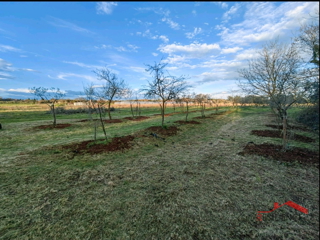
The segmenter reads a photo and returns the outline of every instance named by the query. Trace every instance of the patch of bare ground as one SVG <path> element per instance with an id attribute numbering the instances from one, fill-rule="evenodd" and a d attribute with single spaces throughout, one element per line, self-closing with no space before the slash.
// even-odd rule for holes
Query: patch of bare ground
<path id="1" fill-rule="evenodd" d="M 319 169 L 319 153 L 306 149 L 303 148 L 293 147 L 289 149 L 285 152 L 281 151 L 282 147 L 281 145 L 277 145 L 265 143 L 263 144 L 259 144 L 249 143 L 243 150 L 243 151 L 238 153 L 238 154 L 243 156 L 248 155 L 257 155 L 265 157 L 269 157 L 276 160 L 280 161 L 289 162 L 298 162 L 302 164 L 316 165 Z"/>
<path id="2" fill-rule="evenodd" d="M 164 116 L 172 116 L 173 114 L 174 113 L 170 113 L 168 114 L 164 114 Z M 161 116 L 163 114 L 154 114 L 154 116 Z"/>
<path id="3" fill-rule="evenodd" d="M 105 123 L 120 123 L 123 121 L 120 119 L 111 119 L 107 120 L 104 120 Z"/>
<path id="4" fill-rule="evenodd" d="M 188 121 L 178 120 L 180 121 L 176 121 L 173 123 L 186 124 L 202 124 L 200 122 L 194 121 Z"/>
<path id="5" fill-rule="evenodd" d="M 303 131 L 311 131 L 311 130 L 305 127 L 295 126 L 289 126 L 288 129 L 298 130 Z M 272 124 L 268 124 L 264 126 L 269 127 L 276 129 L 282 130 L 283 126 L 276 125 Z"/>
<path id="6" fill-rule="evenodd" d="M 38 130 L 54 129 L 63 129 L 71 126 L 71 124 L 56 124 L 56 125 L 54 128 L 52 124 L 48 124 L 50 125 L 42 125 L 34 127 L 33 128 L 33 129 Z"/>
<path id="7" fill-rule="evenodd" d="M 98 154 L 104 152 L 111 152 L 129 149 L 132 147 L 131 141 L 135 138 L 134 137 L 130 135 L 126 136 L 120 137 L 113 137 L 111 141 L 106 143 L 106 141 L 102 139 L 95 142 L 94 140 L 85 141 L 78 143 L 69 144 L 61 147 L 63 148 L 61 149 L 66 149 L 70 150 L 75 154 L 85 153 L 94 154 Z"/>
<path id="8" fill-rule="evenodd" d="M 143 116 L 139 116 L 135 117 L 125 117 L 124 119 L 130 120 L 133 121 L 142 121 L 146 119 L 149 119 L 151 117 Z"/>
<path id="9" fill-rule="evenodd" d="M 281 132 L 276 130 L 253 130 L 252 129 L 251 134 L 263 137 L 280 138 L 282 138 Z M 293 140 L 308 143 L 315 142 L 315 140 L 309 137 L 304 136 L 297 134 L 293 134 L 292 139 Z"/>
<path id="10" fill-rule="evenodd" d="M 179 130 L 179 128 L 175 126 L 171 126 L 166 128 L 162 128 L 161 126 L 154 126 L 150 127 L 144 130 L 145 132 L 150 133 L 155 133 L 161 136 L 171 136 L 176 135 Z"/>
<path id="11" fill-rule="evenodd" d="M 89 119 L 84 119 L 82 120 L 77 121 L 79 122 L 87 122 L 92 120 Z M 100 119 L 93 119 L 93 121 L 98 121 Z"/>

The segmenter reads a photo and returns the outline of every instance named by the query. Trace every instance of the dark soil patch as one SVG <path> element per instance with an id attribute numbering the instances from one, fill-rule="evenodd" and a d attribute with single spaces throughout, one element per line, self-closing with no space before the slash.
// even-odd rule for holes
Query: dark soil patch
<path id="1" fill-rule="evenodd" d="M 92 120 L 89 119 L 86 119 L 78 121 L 79 122 L 87 122 Z M 98 119 L 93 119 L 93 121 L 98 121 Z"/>
<path id="2" fill-rule="evenodd" d="M 253 130 L 252 129 L 251 134 L 264 137 L 278 138 L 282 138 L 281 133 L 280 131 L 274 130 Z M 308 143 L 315 142 L 315 140 L 309 137 L 303 136 L 298 134 L 294 134 L 292 140 Z"/>
<path id="3" fill-rule="evenodd" d="M 149 119 L 151 117 L 143 116 L 138 116 L 134 118 L 132 117 L 125 117 L 124 119 L 135 121 L 142 121 L 146 119 Z"/>
<path id="4" fill-rule="evenodd" d="M 112 120 L 108 119 L 110 120 L 104 120 L 105 123 L 120 123 L 123 121 L 120 119 L 110 119 Z"/>
<path id="5" fill-rule="evenodd" d="M 203 116 L 199 116 L 197 117 L 192 118 L 195 119 L 200 119 L 213 118 L 209 116 L 201 117 Z"/>
<path id="6" fill-rule="evenodd" d="M 257 155 L 265 157 L 269 157 L 276 160 L 286 162 L 296 162 L 296 161 L 303 164 L 310 164 L 315 165 L 319 168 L 319 153 L 306 149 L 295 147 L 289 149 L 285 152 L 281 151 L 282 147 L 281 145 L 267 144 L 268 143 L 260 144 L 260 145 L 252 143 L 253 144 L 248 144 L 243 150 L 242 152 L 238 153 L 239 154 L 243 156 L 247 155 Z"/>
<path id="7" fill-rule="evenodd" d="M 102 140 L 97 140 L 96 144 L 95 145 L 94 140 L 84 141 L 83 142 L 66 145 L 61 148 L 66 149 L 67 149 L 72 151 L 75 155 L 78 154 L 82 153 L 97 154 L 104 152 L 112 152 L 122 150 L 129 149 L 133 146 L 130 142 L 135 138 L 133 136 L 129 135 L 128 136 L 118 137 L 114 137 L 110 142 L 106 143 Z"/>
<path id="8" fill-rule="evenodd" d="M 54 128 L 52 124 L 48 124 L 50 125 L 42 125 L 32 128 L 38 130 L 54 129 L 63 129 L 71 126 L 71 124 L 56 124 L 56 125 Z"/>
<path id="9" fill-rule="evenodd" d="M 172 116 L 174 114 L 172 113 L 168 114 L 164 114 L 164 116 Z M 163 114 L 154 114 L 154 116 L 161 116 Z"/>
<path id="10" fill-rule="evenodd" d="M 175 126 L 171 126 L 166 128 L 162 128 L 161 126 L 154 126 L 150 127 L 144 130 L 145 131 L 147 131 L 149 133 L 156 133 L 157 135 L 164 136 L 171 136 L 176 135 L 179 130 L 180 129 Z"/>
<path id="11" fill-rule="evenodd" d="M 186 124 L 202 124 L 200 122 L 194 121 L 188 121 L 178 120 L 180 121 L 176 121 L 173 123 Z"/>
<path id="12" fill-rule="evenodd" d="M 303 131 L 310 131 L 309 129 L 305 127 L 295 126 L 289 126 L 288 129 L 298 130 Z M 276 129 L 282 130 L 283 128 L 282 124 L 281 126 L 269 124 L 268 124 L 264 126 L 269 127 Z"/>

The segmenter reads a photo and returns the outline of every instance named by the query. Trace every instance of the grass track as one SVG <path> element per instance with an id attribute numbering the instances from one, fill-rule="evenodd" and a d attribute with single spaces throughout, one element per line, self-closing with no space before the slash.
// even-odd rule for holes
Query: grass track
<path id="1" fill-rule="evenodd" d="M 206 119 L 196 119 L 203 124 L 197 125 L 182 125 L 178 135 L 168 138 L 165 142 L 155 139 L 148 140 L 136 139 L 134 149 L 121 153 L 76 156 L 71 160 L 66 152 L 57 151 L 55 147 L 44 148 L 83 140 L 92 139 L 92 128 L 89 123 L 77 123 L 68 129 L 53 131 L 29 131 L 30 127 L 43 124 L 43 121 L 8 123 L 1 133 L 0 146 L 0 239 L 314 239 L 319 238 L 319 169 L 299 165 L 291 166 L 280 164 L 276 161 L 256 156 L 241 156 L 237 154 L 249 141 L 279 143 L 279 139 L 261 138 L 249 134 L 252 129 L 267 129 L 263 126 L 271 122 L 268 109 L 243 108 L 228 114 Z M 130 121 L 123 123 L 108 125 L 107 131 L 110 137 L 117 135 L 126 135 L 160 123 L 160 117 L 154 117 L 145 121 L 139 122 Z M 271 210 L 274 202 L 283 203 L 290 200 L 309 209 L 309 214 L 304 214 L 288 207 L 283 207 L 272 213 L 263 215 L 263 222 L 256 220 L 256 212 Z M 183 115 L 175 115 L 164 118 L 169 126 L 176 120 L 183 120 Z M 319 138 L 315 144 L 304 144 L 304 147 L 319 151 Z M 301 143 L 292 141 L 292 145 L 301 147 Z M 190 119 L 201 114 L 193 113 Z M 58 122 L 72 122 L 65 119 Z"/>

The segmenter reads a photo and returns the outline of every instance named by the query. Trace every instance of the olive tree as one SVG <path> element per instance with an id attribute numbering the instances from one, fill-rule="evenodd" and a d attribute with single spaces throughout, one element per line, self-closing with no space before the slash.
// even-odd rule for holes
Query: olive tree
<path id="1" fill-rule="evenodd" d="M 38 87 L 34 87 L 30 89 L 29 90 L 29 91 L 42 100 L 44 100 L 46 103 L 50 108 L 53 118 L 53 127 L 56 127 L 56 118 L 55 105 L 59 99 L 63 98 L 66 95 L 58 88 L 50 87 L 52 88 Z"/>
<path id="2" fill-rule="evenodd" d="M 140 91 L 144 92 L 146 97 L 151 98 L 158 98 L 160 101 L 160 106 L 162 119 L 161 124 L 162 128 L 164 125 L 164 118 L 166 103 L 171 100 L 175 99 L 181 94 L 189 88 L 185 81 L 185 77 L 182 76 L 178 77 L 172 76 L 164 70 L 168 63 L 164 63 L 160 62 L 153 65 L 146 65 L 148 68 L 145 70 L 152 75 L 153 79 L 152 81 L 148 81 L 148 85 Z"/>
<path id="3" fill-rule="evenodd" d="M 257 95 L 268 95 L 272 107 L 274 107 L 282 120 L 283 128 L 282 132 L 283 136 L 283 151 L 285 151 L 287 147 L 287 138 L 288 110 L 297 100 L 303 89 L 303 81 L 299 74 L 299 68 L 301 63 L 301 59 L 296 44 L 292 43 L 287 45 L 279 43 L 277 40 L 265 44 L 262 49 L 258 51 L 259 57 L 248 61 L 248 67 L 238 70 L 239 74 L 244 80 L 239 80 L 239 85 L 245 92 Z"/>

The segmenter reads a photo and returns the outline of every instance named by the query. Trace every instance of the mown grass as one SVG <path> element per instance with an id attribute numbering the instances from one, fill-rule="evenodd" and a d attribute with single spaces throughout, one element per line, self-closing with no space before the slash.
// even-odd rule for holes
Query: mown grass
<path id="1" fill-rule="evenodd" d="M 179 133 L 175 136 L 169 137 L 164 141 L 153 138 L 135 138 L 133 149 L 123 152 L 108 153 L 96 155 L 76 155 L 71 159 L 68 152 L 57 147 L 68 143 L 92 139 L 93 129 L 90 122 L 79 123 L 74 120 L 62 119 L 61 123 L 75 123 L 72 127 L 59 130 L 29 130 L 34 126 L 50 123 L 50 121 L 17 122 L 7 123 L 0 133 L 0 184 L 0 239 L 314 239 L 319 238 L 319 173 L 317 168 L 300 165 L 288 166 L 276 161 L 256 156 L 241 156 L 237 154 L 250 140 L 258 144 L 265 142 L 278 143 L 282 140 L 267 138 L 260 138 L 249 133 L 254 129 L 267 129 L 264 125 L 273 121 L 267 108 L 239 108 L 228 114 L 216 116 L 212 118 L 198 119 L 201 125 L 181 125 Z M 148 127 L 160 124 L 161 118 L 157 116 L 141 122 L 128 121 L 123 123 L 107 124 L 107 132 L 109 137 L 132 134 Z M 272 209 L 274 201 L 280 204 L 290 200 L 310 210 L 308 215 L 288 207 L 283 207 L 272 213 L 264 214 L 262 223 L 256 219 L 257 211 L 267 211 Z M 184 120 L 184 114 L 165 117 L 166 125 L 171 126 L 175 120 Z M 319 152 L 318 145 L 304 144 L 309 148 Z M 196 111 L 190 117 L 201 116 Z M 293 146 L 301 143 L 292 141 Z M 216 111 L 208 111 L 207 115 Z M 103 136 L 100 128 L 99 136 Z"/>

